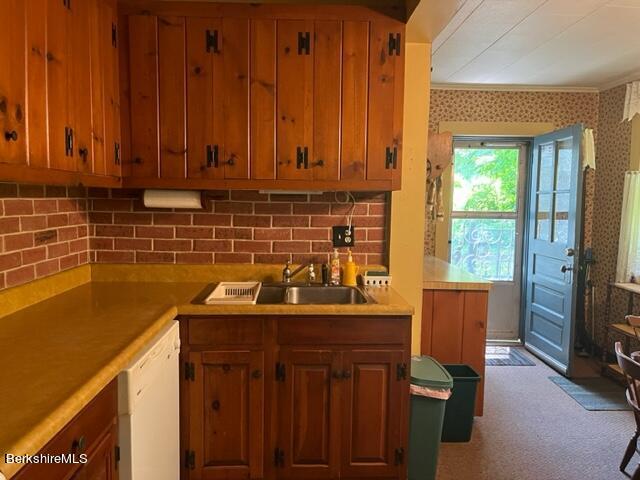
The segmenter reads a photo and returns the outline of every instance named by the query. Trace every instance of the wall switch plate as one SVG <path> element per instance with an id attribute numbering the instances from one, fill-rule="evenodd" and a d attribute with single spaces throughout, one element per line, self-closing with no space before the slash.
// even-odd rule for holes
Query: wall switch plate
<path id="1" fill-rule="evenodd" d="M 352 247 L 355 243 L 355 238 L 354 227 L 344 226 L 333 226 L 333 233 L 332 237 L 333 243 L 333 247 Z"/>

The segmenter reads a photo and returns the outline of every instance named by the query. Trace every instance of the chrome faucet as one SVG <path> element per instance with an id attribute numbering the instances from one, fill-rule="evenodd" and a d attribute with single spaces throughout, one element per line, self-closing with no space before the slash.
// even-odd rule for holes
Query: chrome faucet
<path id="1" fill-rule="evenodd" d="M 313 262 L 306 265 L 302 264 L 294 270 L 292 271 L 290 267 L 291 265 L 289 261 L 287 261 L 282 273 L 282 279 L 284 283 L 291 283 L 293 277 L 305 268 L 309 269 L 308 270 L 307 275 L 307 283 L 315 282 L 316 278 L 315 268 Z"/>

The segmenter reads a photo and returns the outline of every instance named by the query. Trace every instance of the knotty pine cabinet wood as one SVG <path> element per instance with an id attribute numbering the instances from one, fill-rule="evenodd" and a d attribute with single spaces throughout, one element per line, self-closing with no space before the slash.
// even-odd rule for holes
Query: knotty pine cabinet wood
<path id="1" fill-rule="evenodd" d="M 123 119 L 124 186 L 135 187 L 289 189 L 322 190 L 390 190 L 399 188 L 402 150 L 402 113 L 404 78 L 404 24 L 385 15 L 362 7 L 333 7 L 320 10 L 312 6 L 242 5 L 159 2 L 122 2 L 120 15 L 124 39 L 120 54 Z"/>
<path id="2" fill-rule="evenodd" d="M 182 359 L 186 373 L 181 383 L 181 436 L 185 458 L 182 479 L 237 478 L 293 479 L 375 478 L 398 479 L 406 478 L 406 456 L 408 428 L 409 387 L 410 317 L 298 317 L 292 316 L 208 317 L 181 317 Z"/>
<path id="3" fill-rule="evenodd" d="M 488 291 L 460 290 L 423 290 L 423 306 L 421 338 L 421 354 L 431 356 L 443 364 L 469 364 L 481 377 L 476 397 L 475 414 L 481 416 L 483 412 L 486 336 L 488 301 Z"/>
<path id="4" fill-rule="evenodd" d="M 68 479 L 79 480 L 118 480 L 117 457 L 116 451 L 118 435 L 117 424 L 117 381 L 115 380 L 108 385 L 63 428 L 39 453 L 51 455 L 76 454 L 76 463 L 38 463 L 27 464 L 11 478 L 17 480 L 64 480 Z M 86 463 L 82 464 L 79 455 L 86 455 Z"/>
<path id="5" fill-rule="evenodd" d="M 120 186 L 119 143 L 120 145 L 116 0 L 88 0 L 80 2 L 57 0 L 12 0 L 0 22 L 0 147 L 0 180 L 40 183 L 77 184 L 108 186 Z"/>

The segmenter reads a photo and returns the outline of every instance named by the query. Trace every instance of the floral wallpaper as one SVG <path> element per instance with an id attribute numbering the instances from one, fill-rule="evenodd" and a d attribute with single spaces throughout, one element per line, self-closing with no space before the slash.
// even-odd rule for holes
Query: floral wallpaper
<path id="1" fill-rule="evenodd" d="M 614 278 L 616 268 L 624 179 L 624 173 L 629 167 L 631 140 L 631 122 L 621 122 L 623 111 L 626 85 L 621 86 L 599 93 L 598 143 L 596 153 L 596 177 L 593 220 L 593 244 L 596 261 L 592 276 L 596 289 L 595 313 L 596 341 L 601 346 L 604 341 L 604 325 L 607 320 L 605 313 L 607 285 Z M 627 309 L 627 295 L 614 291 L 612 301 L 611 322 L 616 323 L 622 321 Z M 607 348 L 612 349 L 614 339 L 610 338 Z"/>
<path id="2" fill-rule="evenodd" d="M 439 123 L 445 121 L 476 122 L 552 122 L 557 129 L 581 122 L 588 128 L 593 128 L 597 133 L 598 111 L 598 93 L 548 92 L 453 90 L 431 89 L 429 130 L 438 131 Z M 592 174 L 587 174 L 585 188 L 585 244 L 590 246 L 594 187 L 594 179 Z M 428 219 L 425 230 L 425 254 L 431 255 L 435 254 L 435 233 L 436 223 Z"/>

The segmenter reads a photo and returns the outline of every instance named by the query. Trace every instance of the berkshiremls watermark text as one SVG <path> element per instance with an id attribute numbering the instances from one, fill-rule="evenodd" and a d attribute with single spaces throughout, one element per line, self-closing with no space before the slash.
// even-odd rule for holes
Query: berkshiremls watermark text
<path id="1" fill-rule="evenodd" d="M 88 459 L 87 454 L 72 454 L 74 453 L 51 455 L 53 454 L 43 454 L 43 453 L 32 455 L 25 454 L 23 455 L 18 455 L 7 453 L 4 456 L 4 460 L 6 464 L 86 464 Z"/>

